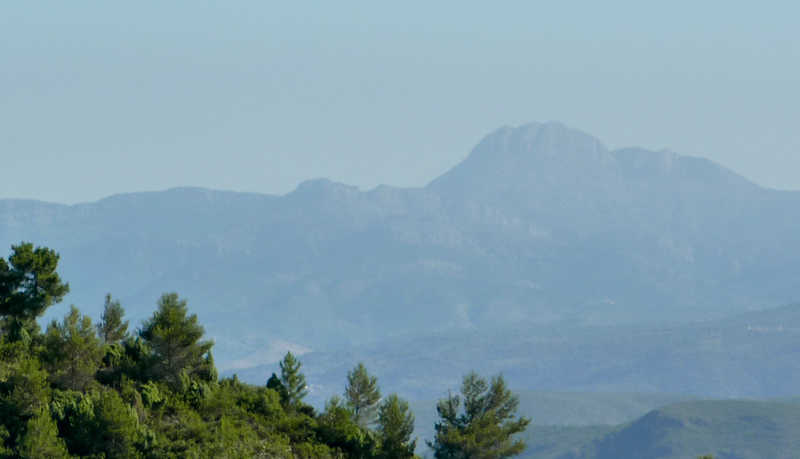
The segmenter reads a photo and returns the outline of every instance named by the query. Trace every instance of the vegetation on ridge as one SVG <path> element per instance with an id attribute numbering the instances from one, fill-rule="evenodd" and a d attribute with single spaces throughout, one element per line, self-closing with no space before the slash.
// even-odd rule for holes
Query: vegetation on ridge
<path id="1" fill-rule="evenodd" d="M 53 321 L 43 333 L 36 321 L 48 307 L 62 299 L 69 289 L 56 272 L 59 256 L 54 251 L 24 243 L 13 246 L 8 262 L 0 257 L 0 457 L 167 458 L 171 457 L 358 458 L 410 458 L 415 454 L 414 417 L 406 402 L 393 393 L 382 400 L 375 376 L 370 376 L 363 364 L 358 364 L 348 376 L 344 399 L 333 397 L 321 413 L 302 401 L 309 391 L 299 361 L 289 352 L 280 364 L 281 376 L 273 375 L 263 387 L 244 384 L 235 376 L 219 380 L 212 353 L 213 342 L 204 339 L 205 331 L 195 314 L 189 314 L 187 302 L 174 293 L 166 293 L 158 301 L 156 310 L 135 333 L 129 333 L 122 306 L 109 295 L 100 323 L 96 324 L 73 306 L 61 322 Z M 489 383 L 474 373 L 466 376 L 462 389 L 465 413 L 457 416 L 458 396 L 442 400 L 443 411 L 433 446 L 437 458 L 509 457 L 522 451 L 524 442 L 509 438 L 524 429 L 529 420 L 515 417 L 517 402 L 499 375 Z"/>

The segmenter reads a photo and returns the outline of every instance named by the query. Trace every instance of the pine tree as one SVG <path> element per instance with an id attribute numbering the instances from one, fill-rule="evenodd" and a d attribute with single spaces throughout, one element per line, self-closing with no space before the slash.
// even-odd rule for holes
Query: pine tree
<path id="1" fill-rule="evenodd" d="M 449 459 L 477 457 L 491 459 L 512 457 L 521 453 L 525 448 L 525 443 L 521 440 L 515 440 L 513 436 L 525 430 L 530 420 L 523 417 L 515 419 L 515 414 L 519 403 L 518 398 L 509 391 L 502 376 L 493 377 L 490 384 L 483 378 L 473 372 L 464 377 L 461 390 L 463 401 L 463 411 L 460 410 L 462 399 L 457 395 L 451 395 L 437 403 L 437 409 L 440 419 L 435 426 L 436 432 L 434 442 L 428 442 L 436 459 Z"/>
<path id="2" fill-rule="evenodd" d="M 357 424 L 353 418 L 351 409 L 337 396 L 333 396 L 326 403 L 324 412 L 318 418 L 319 426 L 317 432 L 320 438 L 324 443 L 342 451 L 344 457 L 364 459 L 377 457 L 377 440 L 375 435 L 370 431 Z"/>
<path id="3" fill-rule="evenodd" d="M 151 347 L 153 360 L 150 370 L 153 377 L 164 380 L 175 388 L 181 386 L 181 373 L 185 371 L 190 375 L 194 375 L 195 371 L 203 368 L 204 358 L 214 344 L 209 340 L 201 340 L 204 334 L 204 329 L 199 323 L 195 313 L 187 317 L 187 301 L 179 298 L 176 293 L 163 294 L 158 303 L 158 308 L 151 318 L 145 321 L 139 334 Z"/>
<path id="4" fill-rule="evenodd" d="M 410 440 L 414 430 L 414 415 L 410 412 L 408 404 L 405 400 L 400 399 L 396 394 L 392 394 L 381 403 L 378 412 L 378 430 L 381 446 L 381 452 L 380 457 L 384 459 L 404 459 L 414 457 L 414 452 L 416 448 L 416 440 Z"/>
<path id="5" fill-rule="evenodd" d="M 47 364 L 51 379 L 59 388 L 78 390 L 84 390 L 91 383 L 103 357 L 103 352 L 89 316 L 82 316 L 76 307 L 72 306 L 69 313 L 63 320 L 61 324 L 53 321 L 48 328 L 45 337 L 45 345 L 46 351 L 43 359 Z"/>
<path id="6" fill-rule="evenodd" d="M 17 450 L 17 455 L 21 458 L 32 459 L 51 458 L 53 459 L 69 457 L 63 440 L 58 437 L 58 430 L 56 425 L 49 414 L 46 410 L 42 410 L 27 422 L 25 434 L 21 438 Z"/>
<path id="7" fill-rule="evenodd" d="M 204 381 L 212 383 L 217 383 L 219 378 L 218 370 L 216 368 L 212 351 L 210 349 L 206 354 L 201 365 L 199 365 L 196 371 L 198 378 Z"/>
<path id="8" fill-rule="evenodd" d="M 363 363 L 359 363 L 355 368 L 348 373 L 347 377 L 348 383 L 346 387 L 344 395 L 348 406 L 352 411 L 355 422 L 362 427 L 366 427 L 374 422 L 378 403 L 381 397 L 377 382 L 377 377 L 369 375 Z"/>
<path id="9" fill-rule="evenodd" d="M 98 334 L 104 343 L 112 344 L 120 342 L 126 338 L 129 322 L 123 321 L 124 313 L 124 309 L 118 300 L 113 300 L 111 294 L 107 294 L 105 298 L 104 310 L 100 321 L 97 325 Z"/>
<path id="10" fill-rule="evenodd" d="M 59 255 L 51 249 L 40 247 L 35 247 L 30 242 L 12 246 L 13 253 L 7 261 L 0 257 L 0 315 L 3 330 L 13 340 L 26 340 L 30 338 L 31 331 L 38 330 L 35 319 L 41 316 L 48 307 L 60 301 L 69 291 L 69 285 L 62 282 L 56 270 L 58 265 Z"/>
<path id="11" fill-rule="evenodd" d="M 47 410 L 50 388 L 47 383 L 47 372 L 41 369 L 39 359 L 26 352 L 21 355 L 6 355 L 9 351 L 14 352 L 11 348 L 22 349 L 26 348 L 19 342 L 8 344 L 0 342 L 0 348 L 4 348 L 0 354 L 0 422 L 6 429 L 0 429 L 1 433 L 6 437 L 6 446 L 13 449 L 26 430 L 28 421 L 35 417 L 40 413 Z"/>
<path id="12" fill-rule="evenodd" d="M 288 402 L 288 392 L 284 384 L 282 383 L 280 378 L 273 372 L 266 384 L 267 388 L 275 391 L 279 395 L 280 399 L 282 405 L 286 406 Z"/>
<path id="13" fill-rule="evenodd" d="M 116 391 L 111 390 L 101 392 L 95 396 L 94 409 L 97 439 L 93 445 L 98 453 L 105 453 L 107 458 L 116 457 L 120 458 L 135 457 L 135 444 L 139 438 L 140 434 L 139 420 L 134 409 L 125 403 Z"/>
<path id="14" fill-rule="evenodd" d="M 287 402 L 288 406 L 296 408 L 301 402 L 304 397 L 308 394 L 306 380 L 304 375 L 299 371 L 302 365 L 294 356 L 291 352 L 287 352 L 284 358 L 279 364 L 281 372 L 280 380 L 286 391 Z"/>

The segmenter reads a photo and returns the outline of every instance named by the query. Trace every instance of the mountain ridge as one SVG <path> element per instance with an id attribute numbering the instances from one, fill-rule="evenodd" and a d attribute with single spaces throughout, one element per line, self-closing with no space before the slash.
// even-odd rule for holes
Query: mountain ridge
<path id="1" fill-rule="evenodd" d="M 376 187 L 367 191 L 325 179 L 309 180 L 285 195 L 217 191 L 192 187 L 112 196 L 96 202 L 70 206 L 0 199 L 0 246 L 27 240 L 52 247 L 62 254 L 65 277 L 74 288 L 67 300 L 96 316 L 108 290 L 122 299 L 135 323 L 163 291 L 177 291 L 186 296 L 219 344 L 218 362 L 247 359 L 248 355 L 275 355 L 265 347 L 279 341 L 313 349 L 369 342 L 412 331 L 505 327 L 514 324 L 578 323 L 591 324 L 707 319 L 796 301 L 794 271 L 800 256 L 800 241 L 795 222 L 800 220 L 800 195 L 761 188 L 715 164 L 666 153 L 606 149 L 599 140 L 555 122 L 499 129 L 485 138 L 464 161 L 427 186 L 418 188 Z M 494 170 L 471 165 L 482 158 L 499 159 Z M 520 155 L 536 156 L 535 167 L 519 168 Z M 685 182 L 664 172 L 688 170 Z M 623 159 L 631 166 L 622 172 L 617 163 Z M 53 313 L 64 313 L 64 304 Z"/>
<path id="2" fill-rule="evenodd" d="M 347 188 L 363 193 L 369 193 L 381 188 L 404 190 L 425 189 L 434 188 L 436 183 L 465 163 L 488 152 L 495 152 L 498 147 L 508 148 L 509 140 L 514 140 L 512 151 L 518 153 L 523 150 L 522 146 L 537 147 L 532 149 L 528 148 L 528 153 L 535 153 L 539 156 L 555 156 L 563 151 L 564 143 L 571 141 L 588 145 L 606 161 L 619 160 L 630 161 L 639 166 L 663 163 L 668 170 L 681 161 L 704 163 L 711 169 L 724 172 L 725 175 L 742 179 L 755 186 L 764 190 L 793 193 L 800 190 L 778 190 L 759 185 L 719 163 L 702 157 L 682 155 L 670 150 L 651 150 L 637 146 L 623 147 L 610 150 L 598 139 L 580 130 L 571 128 L 558 121 L 532 122 L 516 126 L 506 125 L 484 136 L 465 158 L 424 186 L 418 187 L 397 187 L 383 183 L 370 189 L 363 190 L 358 187 L 324 177 L 312 178 L 301 181 L 294 189 L 282 194 L 217 189 L 200 186 L 175 186 L 160 190 L 119 192 L 91 201 L 67 204 L 54 201 L 23 198 L 0 198 L 0 203 L 28 203 L 51 204 L 71 207 L 95 204 L 103 201 L 147 195 L 179 193 L 218 193 L 270 197 L 284 197 L 310 187 L 317 188 Z M 554 144 L 542 152 L 538 149 L 548 142 L 529 143 L 524 140 L 538 139 L 537 135 Z M 581 153 L 582 148 L 571 153 Z M 558 142 L 551 142 L 558 138 Z"/>

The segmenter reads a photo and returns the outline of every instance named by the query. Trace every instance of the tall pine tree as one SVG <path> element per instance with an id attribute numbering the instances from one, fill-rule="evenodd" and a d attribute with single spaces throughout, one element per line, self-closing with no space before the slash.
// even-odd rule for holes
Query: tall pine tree
<path id="1" fill-rule="evenodd" d="M 98 334 L 100 338 L 104 343 L 111 344 L 120 342 L 126 338 L 129 322 L 123 320 L 124 314 L 124 309 L 119 301 L 113 299 L 110 293 L 105 296 L 104 310 L 100 321 L 97 325 Z"/>
<path id="2" fill-rule="evenodd" d="M 282 383 L 286 391 L 286 401 L 288 406 L 294 408 L 298 407 L 302 400 L 308 393 L 305 376 L 299 371 L 302 365 L 291 352 L 287 352 L 284 358 L 279 364 L 281 372 L 280 382 Z"/>
<path id="3" fill-rule="evenodd" d="M 103 356 L 103 352 L 90 318 L 86 316 L 82 316 L 76 307 L 72 306 L 69 313 L 60 324 L 54 321 L 49 325 L 45 337 L 45 352 L 43 359 L 46 363 L 51 379 L 57 387 L 81 391 L 85 389 L 92 381 L 100 365 Z"/>
<path id="4" fill-rule="evenodd" d="M 416 440 L 410 440 L 414 430 L 414 415 L 409 409 L 408 403 L 394 394 L 390 394 L 380 405 L 378 411 L 378 432 L 380 440 L 380 456 L 384 459 L 405 459 L 414 457 L 414 452 L 416 448 Z"/>
<path id="5" fill-rule="evenodd" d="M 148 343 L 152 350 L 153 361 L 150 370 L 153 377 L 165 380 L 174 387 L 180 386 L 181 375 L 184 371 L 191 376 L 197 371 L 204 369 L 205 357 L 212 347 L 214 342 L 203 340 L 204 329 L 198 322 L 196 314 L 187 315 L 187 300 L 180 299 L 176 293 L 163 294 L 158 303 L 158 308 L 151 318 L 145 321 L 139 335 Z"/>
<path id="6" fill-rule="evenodd" d="M 69 457 L 64 441 L 58 437 L 58 429 L 50 414 L 47 410 L 42 410 L 27 422 L 25 433 L 20 439 L 17 451 L 17 457 L 28 459 L 34 459 L 49 458 L 56 459 Z"/>
<path id="7" fill-rule="evenodd" d="M 0 258 L 0 316 L 2 328 L 11 340 L 28 340 L 32 332 L 39 332 L 35 319 L 41 316 L 48 307 L 60 301 L 69 291 L 69 285 L 62 282 L 56 270 L 58 265 L 59 255 L 51 249 L 42 247 L 35 247 L 30 242 L 12 246 L 12 255 L 7 260 Z"/>
<path id="8" fill-rule="evenodd" d="M 515 418 L 519 402 L 517 397 L 508 389 L 502 376 L 495 376 L 490 382 L 473 372 L 464 377 L 461 390 L 461 396 L 451 395 L 437 403 L 437 411 L 440 419 L 435 426 L 435 440 L 427 444 L 433 449 L 435 458 L 442 459 L 470 458 L 475 457 L 490 459 L 497 459 L 510 457 L 520 454 L 525 448 L 525 443 L 521 440 L 515 440 L 513 436 L 525 430 L 530 420 L 523 417 Z"/>
<path id="9" fill-rule="evenodd" d="M 347 378 L 347 384 L 344 395 L 348 406 L 352 411 L 355 422 L 362 427 L 366 427 L 374 422 L 378 403 L 381 397 L 377 382 L 377 377 L 369 375 L 363 363 L 359 363 L 355 368 L 348 373 Z"/>

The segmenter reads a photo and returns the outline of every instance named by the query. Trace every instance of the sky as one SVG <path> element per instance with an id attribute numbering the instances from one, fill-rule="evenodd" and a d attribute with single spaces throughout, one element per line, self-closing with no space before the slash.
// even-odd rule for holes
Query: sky
<path id="1" fill-rule="evenodd" d="M 187 186 L 283 194 L 307 179 L 323 177 L 368 189 L 377 185 L 422 186 L 464 158 L 481 137 L 501 126 L 554 119 L 597 136 L 610 148 L 636 146 L 710 158 L 767 187 L 800 190 L 800 5 L 796 2 L 676 1 L 528 2 L 303 2 L 174 0 L 169 2 L 3 2 L 0 10 L 0 198 L 28 198 L 67 203 L 93 201 L 112 194 Z"/>

